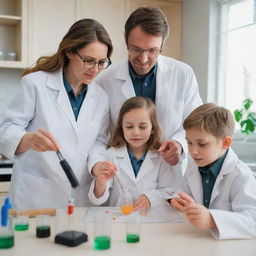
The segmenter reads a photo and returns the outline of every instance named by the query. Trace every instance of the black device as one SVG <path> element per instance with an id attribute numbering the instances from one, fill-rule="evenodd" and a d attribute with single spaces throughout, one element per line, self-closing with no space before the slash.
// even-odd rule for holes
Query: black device
<path id="1" fill-rule="evenodd" d="M 65 245 L 70 247 L 74 247 L 80 244 L 88 241 L 88 235 L 82 232 L 76 231 L 69 230 L 71 231 L 65 231 L 61 233 L 56 235 L 55 238 L 55 243 Z"/>
<path id="2" fill-rule="evenodd" d="M 64 171 L 72 187 L 75 188 L 79 186 L 79 183 L 71 167 L 67 161 L 63 156 L 60 151 L 56 151 L 56 153 L 60 161 L 60 166 L 61 164 L 62 168 Z"/>

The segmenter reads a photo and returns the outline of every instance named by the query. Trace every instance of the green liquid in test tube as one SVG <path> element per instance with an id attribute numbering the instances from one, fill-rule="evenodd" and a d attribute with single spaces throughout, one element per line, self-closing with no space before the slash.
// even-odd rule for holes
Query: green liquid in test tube
<path id="1" fill-rule="evenodd" d="M 110 247 L 110 237 L 108 236 L 97 236 L 96 238 L 95 236 L 94 245 L 94 249 L 98 250 L 102 250 L 109 249 Z"/>

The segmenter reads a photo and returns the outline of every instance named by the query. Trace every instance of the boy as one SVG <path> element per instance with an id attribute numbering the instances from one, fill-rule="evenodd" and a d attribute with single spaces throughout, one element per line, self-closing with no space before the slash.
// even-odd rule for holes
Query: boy
<path id="1" fill-rule="evenodd" d="M 190 223 L 198 228 L 210 230 L 210 232 L 216 239 L 227 239 L 252 238 L 256 237 L 256 182 L 250 169 L 243 163 L 238 158 L 230 147 L 232 142 L 232 137 L 234 130 L 234 120 L 232 114 L 226 109 L 211 103 L 207 103 L 197 108 L 185 119 L 183 126 L 186 133 L 186 138 L 190 155 L 193 160 L 188 165 L 180 191 L 179 198 L 172 198 L 171 202 L 172 206 L 183 212 Z"/>

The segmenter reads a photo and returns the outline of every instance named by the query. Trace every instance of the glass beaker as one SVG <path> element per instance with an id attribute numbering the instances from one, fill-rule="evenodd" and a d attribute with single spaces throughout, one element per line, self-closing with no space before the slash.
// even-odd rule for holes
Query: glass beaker
<path id="1" fill-rule="evenodd" d="M 104 213 L 100 213 L 95 216 L 94 231 L 94 249 L 97 250 L 102 250 L 109 249 L 111 244 L 111 223 L 112 225 L 111 215 Z"/>
<path id="2" fill-rule="evenodd" d="M 129 190 L 130 189 L 122 189 L 121 199 L 120 200 L 120 204 L 121 212 L 126 215 L 127 214 L 131 214 L 129 213 L 133 212 L 133 203 L 131 194 Z"/>
<path id="3" fill-rule="evenodd" d="M 50 216 L 48 215 L 40 215 L 36 216 L 36 237 L 41 238 L 45 238 L 50 236 L 51 235 L 50 226 Z"/>
<path id="4" fill-rule="evenodd" d="M 27 212 L 25 211 L 20 210 L 16 210 L 15 226 L 15 230 L 18 231 L 24 231 L 29 229 L 29 216 Z"/>
<path id="5" fill-rule="evenodd" d="M 140 241 L 140 224 L 139 217 L 140 217 L 138 212 L 134 212 L 130 214 L 127 219 L 126 237 L 126 242 L 129 243 L 136 243 Z"/>

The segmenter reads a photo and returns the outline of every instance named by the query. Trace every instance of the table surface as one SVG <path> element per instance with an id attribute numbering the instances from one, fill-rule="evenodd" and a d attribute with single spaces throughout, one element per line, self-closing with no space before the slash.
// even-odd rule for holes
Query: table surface
<path id="1" fill-rule="evenodd" d="M 0 256 L 65 256 L 88 255 L 92 256 L 96 255 L 113 256 L 186 256 L 234 256 L 256 256 L 256 239 L 240 240 L 224 240 L 220 241 L 216 240 L 210 235 L 208 231 L 202 231 L 197 229 L 186 223 L 140 223 L 140 242 L 136 244 L 129 244 L 125 242 L 126 223 L 112 223 L 111 249 L 96 252 L 93 248 L 93 234 L 94 228 L 92 222 L 88 223 L 83 222 L 82 225 L 89 237 L 89 241 L 76 247 L 68 247 L 54 243 L 55 232 L 54 227 L 56 217 L 51 217 L 52 236 L 48 238 L 36 238 L 35 233 L 35 219 L 30 219 L 30 228 L 26 231 L 15 231 L 15 246 L 10 249 L 0 249 Z"/>

